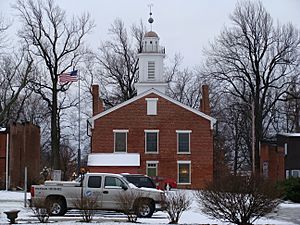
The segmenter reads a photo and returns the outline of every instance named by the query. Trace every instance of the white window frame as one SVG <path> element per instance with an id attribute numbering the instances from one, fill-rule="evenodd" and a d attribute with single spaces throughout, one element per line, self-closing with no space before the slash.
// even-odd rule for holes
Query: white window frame
<path id="1" fill-rule="evenodd" d="M 287 171 L 286 169 L 285 173 L 286 177 L 287 180 L 290 176 L 289 174 L 290 174 L 288 169 Z"/>
<path id="2" fill-rule="evenodd" d="M 128 134 L 129 130 L 123 129 L 115 129 L 113 130 L 114 136 L 114 153 L 127 153 L 128 149 L 127 147 L 128 145 Z M 125 143 L 126 145 L 125 150 L 124 152 L 118 151 L 116 151 L 116 133 L 125 133 L 126 135 L 126 143 Z"/>
<path id="3" fill-rule="evenodd" d="M 286 157 L 288 153 L 288 144 L 286 142 L 284 145 L 284 151 Z"/>
<path id="4" fill-rule="evenodd" d="M 297 178 L 298 177 L 299 179 L 300 175 L 300 170 L 291 170 L 291 176 L 289 177 L 294 177 L 293 174 L 293 172 L 297 172 L 298 174 Z"/>
<path id="5" fill-rule="evenodd" d="M 158 98 L 148 98 L 144 99 L 147 101 L 147 115 L 157 115 L 157 104 Z"/>
<path id="6" fill-rule="evenodd" d="M 158 167 L 159 161 L 146 161 L 146 175 L 148 175 L 148 168 L 155 168 L 153 167 L 149 167 L 149 164 L 154 164 L 155 166 L 156 171 L 156 175 L 155 176 L 159 175 L 158 174 Z"/>
<path id="7" fill-rule="evenodd" d="M 189 160 L 178 160 L 177 163 L 177 184 L 182 185 L 191 185 L 191 161 Z M 189 164 L 189 183 L 180 183 L 179 180 L 179 165 L 181 164 Z"/>
<path id="8" fill-rule="evenodd" d="M 177 154 L 191 154 L 191 136 L 192 130 L 176 130 L 177 140 Z M 189 135 L 189 151 L 187 152 L 179 152 L 179 134 L 181 134 L 182 133 L 188 133 Z"/>
<path id="9" fill-rule="evenodd" d="M 154 130 L 155 129 L 151 130 L 144 130 L 145 136 L 145 153 L 148 154 L 159 154 L 159 130 Z M 155 152 L 148 152 L 147 149 L 147 133 L 157 133 L 157 151 Z"/>

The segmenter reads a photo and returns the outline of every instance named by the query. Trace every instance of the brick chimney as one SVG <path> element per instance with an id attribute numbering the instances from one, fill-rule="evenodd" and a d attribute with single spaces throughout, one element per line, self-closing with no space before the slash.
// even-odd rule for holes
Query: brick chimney
<path id="1" fill-rule="evenodd" d="M 210 115 L 211 111 L 210 109 L 209 96 L 209 89 L 208 85 L 202 85 L 202 98 L 200 100 L 200 111 L 208 115 Z"/>
<path id="2" fill-rule="evenodd" d="M 93 84 L 92 87 L 93 104 L 93 116 L 95 116 L 95 115 L 100 113 L 100 112 L 104 111 L 102 99 L 99 96 L 99 85 L 95 84 Z"/>

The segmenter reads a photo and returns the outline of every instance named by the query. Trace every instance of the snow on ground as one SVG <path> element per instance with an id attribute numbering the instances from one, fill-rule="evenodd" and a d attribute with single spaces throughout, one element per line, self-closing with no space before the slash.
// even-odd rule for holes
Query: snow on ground
<path id="1" fill-rule="evenodd" d="M 39 221 L 35 218 L 32 209 L 24 207 L 24 193 L 20 192 L 0 191 L 0 225 L 9 224 L 5 214 L 2 212 L 14 209 L 20 210 L 20 212 L 17 220 L 18 224 L 30 225 L 35 224 L 39 224 Z M 75 224 L 82 225 L 96 224 L 107 225 L 114 225 L 118 224 L 123 225 L 132 225 L 132 223 L 128 223 L 125 215 L 118 213 L 111 213 L 107 212 L 101 213 L 97 213 L 92 223 L 78 223 L 81 219 L 76 210 L 72 215 L 72 211 L 63 217 L 50 217 L 49 224 L 54 224 L 71 225 Z M 257 221 L 256 224 L 293 225 L 300 224 L 300 204 L 296 204 L 287 202 L 281 204 L 276 212 L 271 214 L 267 217 L 265 217 Z M 191 207 L 191 209 L 183 213 L 182 217 L 180 218 L 179 223 L 188 225 L 209 224 L 227 225 L 229 223 L 223 223 L 219 221 L 212 219 L 201 213 L 196 202 L 194 201 Z M 164 224 L 168 224 L 168 218 L 166 213 L 162 212 L 155 212 L 152 218 L 146 219 L 139 218 L 138 223 L 143 225 Z M 186 191 L 186 192 L 192 196 L 192 191 Z"/>

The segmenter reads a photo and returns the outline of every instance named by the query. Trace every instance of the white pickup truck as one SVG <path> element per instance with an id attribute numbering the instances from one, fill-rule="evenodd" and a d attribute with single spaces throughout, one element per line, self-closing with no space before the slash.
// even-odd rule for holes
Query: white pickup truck
<path id="1" fill-rule="evenodd" d="M 122 192 L 137 193 L 139 197 L 138 206 L 133 202 L 133 207 L 136 207 L 139 217 L 151 217 L 156 210 L 161 210 L 161 204 L 165 196 L 163 191 L 151 188 L 138 188 L 129 182 L 122 176 L 118 174 L 106 173 L 88 173 L 80 177 L 73 181 L 47 181 L 42 185 L 33 185 L 31 188 L 31 198 L 32 204 L 39 201 L 46 201 L 50 208 L 51 215 L 56 216 L 61 216 L 65 214 L 67 210 L 76 208 L 74 204 L 75 201 L 83 196 L 97 196 L 97 209 L 111 210 L 116 211 L 122 211 L 120 203 L 117 198 Z"/>

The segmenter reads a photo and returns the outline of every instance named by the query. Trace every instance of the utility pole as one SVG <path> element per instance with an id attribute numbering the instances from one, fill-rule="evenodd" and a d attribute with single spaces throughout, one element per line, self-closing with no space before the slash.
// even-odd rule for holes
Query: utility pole
<path id="1" fill-rule="evenodd" d="M 255 108 L 254 100 L 253 99 L 252 104 L 251 108 L 252 106 L 251 112 L 252 110 L 252 173 L 254 176 L 256 171 L 256 167 L 255 163 L 256 165 L 255 156 L 256 156 L 255 151 L 255 140 L 256 142 L 255 133 L 255 113 L 254 106 Z"/>

